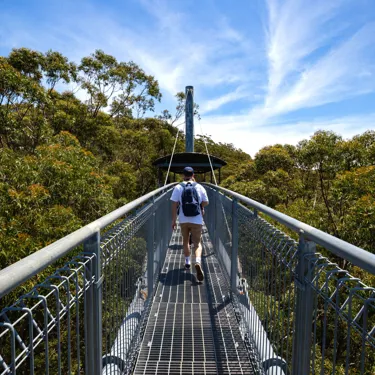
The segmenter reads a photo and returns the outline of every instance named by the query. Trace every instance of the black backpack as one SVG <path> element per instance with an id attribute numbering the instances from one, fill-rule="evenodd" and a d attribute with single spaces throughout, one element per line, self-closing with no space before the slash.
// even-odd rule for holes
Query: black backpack
<path id="1" fill-rule="evenodd" d="M 179 184 L 183 187 L 183 189 L 181 197 L 182 208 L 183 214 L 187 217 L 193 217 L 198 215 L 201 213 L 198 193 L 195 187 L 198 184 L 189 182 L 187 184 L 183 183 Z"/>

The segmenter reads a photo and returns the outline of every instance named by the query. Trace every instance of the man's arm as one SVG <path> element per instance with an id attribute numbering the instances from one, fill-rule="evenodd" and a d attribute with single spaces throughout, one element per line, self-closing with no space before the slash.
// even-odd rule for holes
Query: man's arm
<path id="1" fill-rule="evenodd" d="M 179 202 L 172 201 L 172 229 L 175 230 L 176 226 L 177 215 L 178 203 Z"/>
<path id="2" fill-rule="evenodd" d="M 179 185 L 177 185 L 174 189 L 172 193 L 172 195 L 170 199 L 172 202 L 172 229 L 173 231 L 176 227 L 177 213 L 178 206 L 180 199 L 181 191 L 180 193 Z"/>
<path id="3" fill-rule="evenodd" d="M 200 186 L 201 200 L 201 211 L 203 216 L 205 212 L 204 207 L 206 207 L 209 203 L 209 202 L 206 190 L 204 188 L 201 184 Z"/>
<path id="4" fill-rule="evenodd" d="M 201 212 L 203 216 L 205 213 L 204 207 L 205 207 L 207 206 L 209 202 L 207 201 L 202 201 L 200 205 L 201 207 Z"/>

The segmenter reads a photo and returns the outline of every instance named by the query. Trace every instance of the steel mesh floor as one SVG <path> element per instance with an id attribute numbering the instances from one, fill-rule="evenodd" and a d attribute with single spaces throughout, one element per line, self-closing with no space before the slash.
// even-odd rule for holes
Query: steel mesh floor
<path id="1" fill-rule="evenodd" d="M 182 237 L 179 230 L 174 233 L 161 274 L 145 331 L 135 369 L 133 374 L 254 374 L 252 363 L 241 336 L 235 312 L 230 296 L 230 289 L 221 267 L 212 250 L 212 246 L 205 229 L 203 237 L 203 267 L 205 274 L 205 279 L 204 283 L 198 283 L 195 276 L 195 270 L 184 271 L 184 256 L 182 248 Z"/>

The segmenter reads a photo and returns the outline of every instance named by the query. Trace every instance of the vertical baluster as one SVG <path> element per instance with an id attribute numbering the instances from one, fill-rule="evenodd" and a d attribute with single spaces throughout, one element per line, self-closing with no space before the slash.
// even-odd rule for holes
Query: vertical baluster
<path id="1" fill-rule="evenodd" d="M 93 283 L 87 292 L 85 307 L 85 314 L 86 344 L 86 358 L 87 374 L 100 375 L 102 366 L 102 289 L 101 266 L 100 241 L 100 232 L 98 231 L 88 239 L 84 244 L 84 251 L 95 255 L 92 264 L 91 271 L 89 277 L 93 277 Z"/>
<path id="2" fill-rule="evenodd" d="M 152 214 L 148 220 L 147 233 L 147 248 L 148 252 L 147 257 L 147 274 L 148 294 L 148 298 L 150 302 L 152 300 L 154 283 L 154 253 L 155 231 L 155 205 L 153 197 L 151 210 Z"/>
<path id="3" fill-rule="evenodd" d="M 296 307 L 295 326 L 293 352 L 292 374 L 310 374 L 310 363 L 312 340 L 312 325 L 313 321 L 314 293 L 312 286 L 313 274 L 313 269 L 307 258 L 308 254 L 314 254 L 316 251 L 316 244 L 304 237 L 303 230 L 300 234 L 298 249 L 298 263 L 296 269 Z"/>
<path id="4" fill-rule="evenodd" d="M 231 288 L 233 293 L 236 293 L 237 289 L 237 276 L 238 254 L 238 202 L 236 198 L 233 198 L 232 203 L 232 234 L 231 269 Z"/>

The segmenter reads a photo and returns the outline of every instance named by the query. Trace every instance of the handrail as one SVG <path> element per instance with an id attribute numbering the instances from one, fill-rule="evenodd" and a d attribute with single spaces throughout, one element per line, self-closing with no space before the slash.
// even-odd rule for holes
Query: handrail
<path id="1" fill-rule="evenodd" d="M 329 250 L 336 255 L 347 260 L 353 264 L 375 275 L 375 255 L 365 250 L 340 239 L 302 222 L 267 206 L 244 196 L 227 189 L 206 182 L 205 185 L 218 190 L 230 196 L 235 198 L 274 219 L 281 223 L 300 235 L 300 234 Z"/>
<path id="2" fill-rule="evenodd" d="M 128 213 L 154 196 L 169 189 L 177 183 L 172 183 L 155 190 L 121 207 L 64 237 L 32 254 L 24 258 L 0 271 L 0 298 L 11 292 L 15 288 L 47 267 L 68 253 L 68 252 L 88 239 L 94 234 Z"/>

